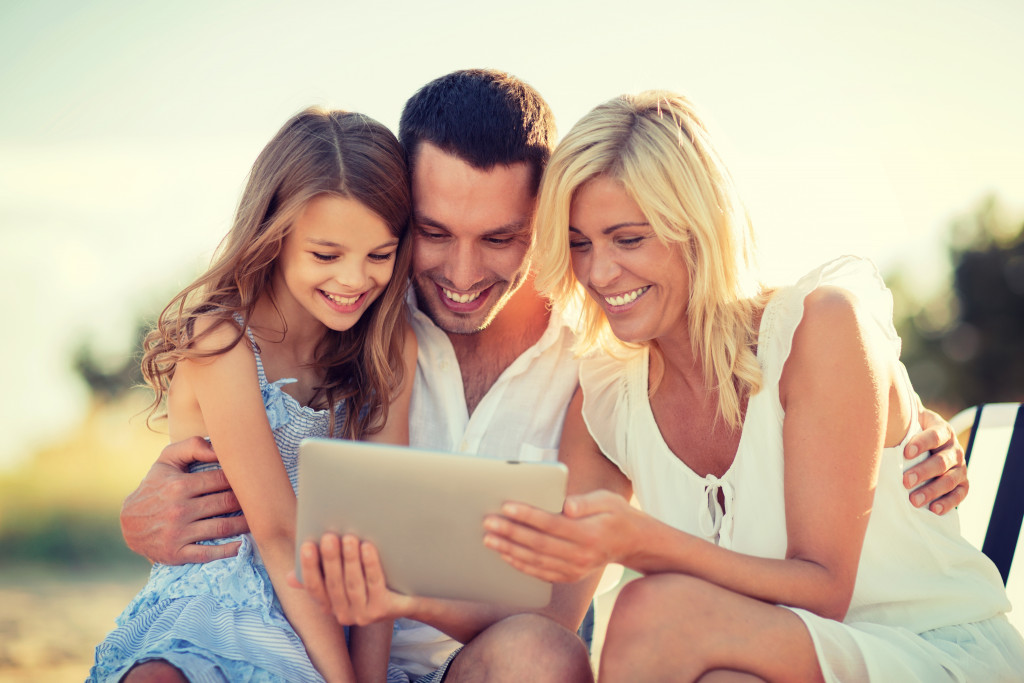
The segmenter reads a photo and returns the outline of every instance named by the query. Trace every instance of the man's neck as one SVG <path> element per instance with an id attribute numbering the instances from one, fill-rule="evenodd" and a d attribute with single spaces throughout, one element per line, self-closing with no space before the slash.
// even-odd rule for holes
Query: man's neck
<path id="1" fill-rule="evenodd" d="M 535 290 L 532 278 L 524 283 L 485 329 L 472 334 L 448 334 L 460 366 L 468 412 L 472 414 L 476 407 L 502 373 L 521 355 L 538 341 L 547 328 L 550 314 L 547 300 Z"/>

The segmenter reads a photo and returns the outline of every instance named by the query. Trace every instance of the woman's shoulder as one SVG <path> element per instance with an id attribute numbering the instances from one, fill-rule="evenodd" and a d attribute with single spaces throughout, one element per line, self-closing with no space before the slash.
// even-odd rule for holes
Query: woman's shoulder
<path id="1" fill-rule="evenodd" d="M 594 352 L 581 359 L 579 374 L 580 386 L 583 396 L 583 414 L 592 434 L 605 452 L 609 452 L 609 442 L 618 439 L 638 401 L 645 401 L 647 394 L 647 365 L 648 353 L 645 348 L 637 348 L 624 355 L 604 352 Z"/>
<path id="2" fill-rule="evenodd" d="M 898 355 L 900 341 L 892 321 L 893 299 L 876 267 L 870 260 L 858 257 L 845 256 L 819 266 L 801 278 L 793 285 L 778 288 L 767 305 L 762 321 L 759 342 L 768 351 L 773 351 L 784 359 L 788 356 L 792 340 L 798 328 L 811 326 L 820 321 L 824 328 L 830 320 L 839 324 L 844 320 L 874 327 L 888 340 Z"/>
<path id="3" fill-rule="evenodd" d="M 585 394 L 595 395 L 601 393 L 624 391 L 629 382 L 629 378 L 646 362 L 647 353 L 641 348 L 627 349 L 614 353 L 603 350 L 591 351 L 580 359 L 580 384 Z"/>

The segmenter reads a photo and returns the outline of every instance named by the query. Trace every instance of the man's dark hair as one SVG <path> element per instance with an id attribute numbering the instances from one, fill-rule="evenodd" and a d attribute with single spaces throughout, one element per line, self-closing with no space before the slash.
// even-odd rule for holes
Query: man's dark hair
<path id="1" fill-rule="evenodd" d="M 510 74 L 494 70 L 472 69 L 453 72 L 432 81 L 418 90 L 405 104 L 399 124 L 399 138 L 404 148 L 410 169 L 414 166 L 420 143 L 426 141 L 446 152 L 457 156 L 476 168 L 486 170 L 499 164 L 508 165 L 526 161 L 532 169 L 532 192 L 536 193 L 542 172 L 553 148 L 556 134 L 553 116 L 547 104 L 535 89 Z"/>

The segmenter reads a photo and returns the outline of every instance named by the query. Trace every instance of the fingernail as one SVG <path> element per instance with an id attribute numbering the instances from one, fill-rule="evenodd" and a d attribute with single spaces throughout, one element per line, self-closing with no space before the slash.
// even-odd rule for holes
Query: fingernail
<path id="1" fill-rule="evenodd" d="M 485 534 L 483 541 L 485 546 L 493 549 L 497 547 L 497 542 L 495 538 L 489 534 Z"/>
<path id="2" fill-rule="evenodd" d="M 911 459 L 918 455 L 918 447 L 915 445 L 909 445 L 906 450 L 906 458 Z"/>
<path id="3" fill-rule="evenodd" d="M 502 507 L 502 511 L 505 515 L 514 516 L 519 511 L 519 506 L 513 503 L 505 503 Z"/>
<path id="4" fill-rule="evenodd" d="M 907 488 L 911 488 L 918 482 L 919 478 L 916 473 L 911 473 L 907 475 Z"/>
<path id="5" fill-rule="evenodd" d="M 484 519 L 484 523 L 483 525 L 485 529 L 489 531 L 493 531 L 497 530 L 497 521 L 492 517 L 488 517 Z"/>
<path id="6" fill-rule="evenodd" d="M 934 504 L 931 509 L 936 514 L 942 515 L 944 508 L 942 504 Z"/>
<path id="7" fill-rule="evenodd" d="M 924 494 L 920 493 L 912 495 L 912 502 L 915 507 L 919 507 L 923 504 L 925 499 Z"/>

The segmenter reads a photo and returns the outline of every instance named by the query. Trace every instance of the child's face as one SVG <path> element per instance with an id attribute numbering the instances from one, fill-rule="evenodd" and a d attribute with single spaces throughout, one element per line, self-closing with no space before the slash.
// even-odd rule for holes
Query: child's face
<path id="1" fill-rule="evenodd" d="M 399 241 L 379 216 L 356 200 L 323 193 L 312 199 L 305 207 L 284 241 L 274 274 L 274 287 L 276 302 L 291 328 L 301 329 L 305 323 L 318 322 L 335 331 L 347 330 L 355 324 L 368 307 L 383 291 L 391 277 Z"/>

